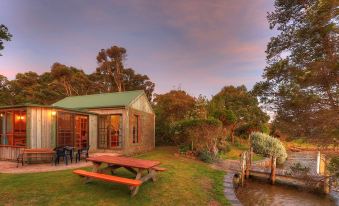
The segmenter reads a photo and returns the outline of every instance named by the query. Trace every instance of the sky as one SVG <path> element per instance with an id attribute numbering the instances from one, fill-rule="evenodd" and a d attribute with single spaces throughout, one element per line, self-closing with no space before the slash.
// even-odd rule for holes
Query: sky
<path id="1" fill-rule="evenodd" d="M 45 0 L 24 1 L 14 0 L 0 0 L 0 24 L 6 25 L 13 36 L 12 41 L 5 43 L 5 49 L 0 52 L 0 73 L 12 80 L 18 72 L 34 71 L 38 73 L 49 71 L 52 64 L 56 62 L 82 69 L 87 73 L 93 73 L 97 67 L 96 56 L 100 50 L 115 45 L 127 48 L 127 59 L 124 67 L 133 68 L 137 73 L 146 74 L 156 85 L 155 92 L 159 94 L 180 88 L 195 96 L 200 94 L 210 97 L 227 85 L 246 85 L 249 90 L 254 84 L 262 79 L 261 75 L 266 64 L 265 59 L 265 52 L 266 46 L 271 36 L 275 35 L 274 31 L 270 30 L 266 18 L 267 12 L 273 11 L 273 0 L 135 0 L 102 0 L 98 1 L 80 0 L 49 1 Z"/>

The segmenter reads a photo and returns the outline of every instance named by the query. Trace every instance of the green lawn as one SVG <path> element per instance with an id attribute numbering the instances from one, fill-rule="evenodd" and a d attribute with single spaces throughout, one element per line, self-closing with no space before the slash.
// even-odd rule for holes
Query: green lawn
<path id="1" fill-rule="evenodd" d="M 239 145 L 231 145 L 230 147 L 230 151 L 221 155 L 221 158 L 227 160 L 227 159 L 232 160 L 239 160 L 242 152 L 246 151 L 248 150 L 248 146 L 243 144 L 244 145 L 237 144 Z M 253 156 L 253 160 L 256 161 L 264 159 L 264 157 L 262 155 L 258 154 L 254 154 Z"/>
<path id="2" fill-rule="evenodd" d="M 27 174 L 0 174 L 0 205 L 154 205 L 158 206 L 173 205 L 228 205 L 228 201 L 224 198 L 223 191 L 223 182 L 224 172 L 212 169 L 209 165 L 196 161 L 174 156 L 174 149 L 167 147 L 161 147 L 151 152 L 138 156 L 140 158 L 158 160 L 162 162 L 162 166 L 169 170 L 160 174 L 157 182 L 149 182 L 141 186 L 139 192 L 135 197 L 131 198 L 127 187 L 123 185 L 113 184 L 100 181 L 94 181 L 85 185 L 81 178 L 71 173 L 71 170 L 55 172 Z M 120 169 L 116 172 L 128 177 L 130 175 L 125 169 Z"/>

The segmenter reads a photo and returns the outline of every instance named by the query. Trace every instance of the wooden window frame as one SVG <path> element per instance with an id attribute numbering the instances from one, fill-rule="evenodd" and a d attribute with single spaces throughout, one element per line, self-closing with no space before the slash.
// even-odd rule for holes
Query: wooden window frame
<path id="1" fill-rule="evenodd" d="M 77 140 L 77 136 L 76 138 L 77 133 L 76 122 L 76 117 L 79 116 L 86 117 L 87 119 L 87 124 L 86 133 L 87 131 L 86 147 L 89 146 L 89 117 L 88 115 L 80 114 L 64 111 L 58 111 L 56 115 L 56 146 L 71 146 L 79 148 L 76 142 Z M 67 144 L 66 145 L 64 140 L 62 144 L 59 144 L 60 139 L 59 122 L 59 118 L 61 114 L 65 114 L 70 115 L 71 129 L 71 145 Z M 83 147 L 82 144 L 81 147 Z"/>
<path id="2" fill-rule="evenodd" d="M 97 128 L 97 145 L 98 149 L 120 149 L 123 147 L 124 129 L 123 114 L 121 113 L 117 113 L 115 114 L 106 114 L 98 115 L 97 126 L 98 130 Z M 109 126 L 111 123 L 111 116 L 116 116 L 120 116 L 121 120 L 121 126 L 120 124 L 121 129 L 121 133 L 119 133 L 119 137 L 118 146 L 112 147 L 109 145 L 110 143 L 108 139 L 108 135 L 111 134 L 109 127 Z M 106 118 L 104 127 L 101 127 L 101 123 L 100 118 Z M 101 140 L 105 139 L 104 140 L 106 146 L 104 147 L 101 141 Z M 107 119 L 109 119 L 108 124 L 106 124 Z M 103 134 L 104 136 L 104 138 L 100 138 L 102 137 Z"/>
<path id="3" fill-rule="evenodd" d="M 0 113 L 2 116 L 0 136 L 0 145 L 3 145 L 17 147 L 26 147 L 27 145 L 27 109 L 5 109 L 7 110 L 2 110 Z M 18 121 L 23 121 L 24 119 L 24 125 L 17 130 L 19 131 L 16 131 L 17 127 L 16 126 L 20 124 L 15 122 L 17 121 L 14 119 L 18 116 L 16 115 L 20 115 L 17 117 L 19 117 Z M 12 113 L 12 116 L 10 120 L 11 122 L 11 131 L 7 131 L 8 129 L 8 113 Z M 7 144 L 3 144 L 3 131 L 7 138 Z M 3 126 L 3 119 L 5 119 L 5 123 L 3 128 Z"/>
<path id="4" fill-rule="evenodd" d="M 132 129 L 132 144 L 140 144 L 142 140 L 141 137 L 141 124 L 142 126 L 141 119 L 141 115 L 139 114 L 133 114 Z M 137 134 L 135 136 L 135 130 Z"/>

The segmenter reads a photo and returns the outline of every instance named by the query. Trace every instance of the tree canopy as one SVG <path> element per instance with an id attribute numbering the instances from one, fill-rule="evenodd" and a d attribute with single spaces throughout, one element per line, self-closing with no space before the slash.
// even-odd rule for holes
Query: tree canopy
<path id="1" fill-rule="evenodd" d="M 0 50 L 3 50 L 4 48 L 4 41 L 11 41 L 12 36 L 9 32 L 7 27 L 5 25 L 1 24 L 0 25 Z M 2 56 L 1 54 L 0 52 L 0 56 Z"/>
<path id="2" fill-rule="evenodd" d="M 173 90 L 167 93 L 159 95 L 155 95 L 154 102 L 154 110 L 156 114 L 156 129 L 157 141 L 163 143 L 167 143 L 171 141 L 171 137 L 170 130 L 171 124 L 177 121 L 185 119 L 189 116 L 193 109 L 195 104 L 195 99 L 184 91 L 180 90 Z"/>
<path id="3" fill-rule="evenodd" d="M 260 109 L 258 101 L 255 96 L 248 92 L 245 86 L 233 87 L 235 86 L 226 86 L 218 93 L 214 96 L 210 102 L 209 106 L 210 114 L 221 121 L 225 127 L 228 126 L 230 127 L 230 134 L 233 143 L 234 141 L 234 132 L 237 127 L 241 125 L 248 125 L 249 130 L 260 130 L 262 125 L 268 122 L 269 118 L 267 114 Z"/>
<path id="4" fill-rule="evenodd" d="M 319 137 L 338 137 L 339 133 L 339 62 L 338 57 L 339 53 L 338 16 L 338 1 L 334 0 L 329 0 L 325 1 L 321 0 L 295 1 L 275 0 L 275 10 L 267 15 L 268 21 L 271 29 L 277 29 L 280 33 L 276 36 L 271 38 L 266 51 L 268 64 L 264 72 L 263 76 L 265 80 L 256 84 L 254 88 L 253 93 L 259 96 L 262 102 L 277 114 L 274 123 L 277 128 L 292 136 Z"/>
<path id="5" fill-rule="evenodd" d="M 100 51 L 97 58 L 98 62 L 100 62 L 101 67 L 91 74 L 87 74 L 82 70 L 72 66 L 68 66 L 57 62 L 52 65 L 50 71 L 44 73 L 40 75 L 34 72 L 30 71 L 23 73 L 18 73 L 14 80 L 9 80 L 4 76 L 0 74 L 0 105 L 12 105 L 24 103 L 31 103 L 49 105 L 65 97 L 119 91 L 144 90 L 149 100 L 151 101 L 155 85 L 149 78 L 148 76 L 136 73 L 132 68 L 124 69 L 122 62 L 126 55 L 126 50 L 121 47 L 114 46 L 109 49 Z M 121 81 L 120 87 L 116 84 L 115 79 Z M 122 71 L 116 72 L 117 63 Z M 115 75 L 122 75 L 116 79 Z"/>

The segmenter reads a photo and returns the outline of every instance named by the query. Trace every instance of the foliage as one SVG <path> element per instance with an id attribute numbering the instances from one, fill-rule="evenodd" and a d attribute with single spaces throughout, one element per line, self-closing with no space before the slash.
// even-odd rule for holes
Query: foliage
<path id="1" fill-rule="evenodd" d="M 206 119 L 208 115 L 207 107 L 208 103 L 208 101 L 206 97 L 201 95 L 199 95 L 198 98 L 194 98 L 195 102 L 192 110 L 188 112 L 187 118 L 192 119 Z"/>
<path id="2" fill-rule="evenodd" d="M 101 49 L 97 56 L 97 61 L 99 65 L 97 69 L 97 73 L 102 77 L 102 82 L 103 86 L 106 90 L 106 92 L 111 92 L 115 91 L 115 89 L 119 92 L 124 91 L 123 78 L 123 73 L 124 67 L 123 62 L 125 61 L 126 57 L 126 49 L 122 47 L 114 46 L 111 47 L 107 49 Z"/>
<path id="3" fill-rule="evenodd" d="M 4 41 L 11 41 L 12 36 L 9 32 L 7 27 L 5 25 L 1 24 L 0 25 L 0 50 L 3 50 L 4 48 Z M 1 54 L 0 52 L 0 56 L 2 56 Z"/>
<path id="4" fill-rule="evenodd" d="M 154 110 L 156 114 L 156 138 L 157 144 L 167 144 L 172 142 L 171 137 L 171 129 L 170 127 L 173 122 L 181 120 L 186 118 L 191 113 L 193 108 L 195 104 L 195 99 L 184 91 L 180 90 L 173 90 L 167 93 L 159 95 L 155 95 L 154 102 Z"/>
<path id="5" fill-rule="evenodd" d="M 305 176 L 309 173 L 310 169 L 309 167 L 301 165 L 301 163 L 297 162 L 299 163 L 294 163 L 291 167 L 290 165 L 290 170 L 291 170 L 293 177 L 294 175 L 301 176 Z"/>
<path id="6" fill-rule="evenodd" d="M 234 142 L 234 133 L 237 127 L 243 125 L 247 125 L 248 130 L 247 133 L 249 133 L 253 130 L 259 130 L 263 124 L 267 123 L 269 117 L 261 110 L 259 106 L 258 101 L 255 96 L 248 92 L 245 86 L 233 87 L 235 86 L 226 86 L 218 93 L 213 97 L 209 105 L 209 110 L 211 115 L 223 122 L 224 127 L 230 127 L 230 133 L 233 144 Z"/>
<path id="7" fill-rule="evenodd" d="M 152 99 L 153 93 L 155 86 L 155 84 L 151 81 L 147 75 L 144 75 L 136 73 L 133 69 L 129 68 L 123 70 L 123 82 L 124 88 L 126 91 L 135 90 L 144 90 L 149 101 L 153 100 Z"/>
<path id="8" fill-rule="evenodd" d="M 273 156 L 277 157 L 277 163 L 280 164 L 284 163 L 287 157 L 287 153 L 285 148 L 283 144 L 281 143 L 279 139 L 275 138 L 263 133 L 257 132 L 255 132 L 250 135 L 253 150 L 256 154 L 257 153 L 267 156 Z"/>
<path id="9" fill-rule="evenodd" d="M 210 205 L 211 202 L 218 205 L 229 205 L 223 193 L 224 188 L 223 183 L 225 172 L 211 168 L 209 165 L 189 159 L 174 156 L 175 148 L 161 147 L 137 157 L 137 158 L 160 161 L 163 167 L 167 168 L 167 172 L 159 173 L 156 184 L 148 183 L 141 186 L 138 193 L 135 197 L 130 198 L 129 188 L 124 185 L 108 183 L 100 180 L 95 180 L 90 184 L 83 184 L 82 178 L 75 175 L 69 170 L 49 172 L 22 174 L 0 174 L 0 205 L 93 205 L 138 206 L 161 205 L 202 205 Z M 124 169 L 116 169 L 117 175 L 129 178 L 133 178 L 133 174 Z M 86 168 L 87 171 L 92 168 Z"/>
<path id="10" fill-rule="evenodd" d="M 108 78 L 106 72 L 95 72 L 88 75 L 84 71 L 71 66 L 67 66 L 57 62 L 52 65 L 50 72 L 46 72 L 40 75 L 34 72 L 18 73 L 15 79 L 10 81 L 4 76 L 0 75 L 0 105 L 12 105 L 26 103 L 31 103 L 47 105 L 51 104 L 65 97 L 70 96 L 83 95 L 99 93 L 110 91 L 118 91 L 117 87 L 111 84 L 112 88 L 107 88 L 108 83 L 104 80 Z M 144 90 L 149 100 L 151 100 L 155 84 L 149 80 L 148 76 L 136 73 L 133 69 L 129 68 L 130 69 L 124 69 L 122 78 L 124 90 Z M 99 58 L 104 58 L 102 53 Z"/>
<path id="11" fill-rule="evenodd" d="M 222 134 L 222 129 L 220 121 L 215 119 L 191 119 L 189 120 L 183 120 L 176 122 L 172 125 L 173 136 L 172 137 L 173 141 L 178 145 L 191 145 L 191 149 L 198 153 L 198 157 L 202 157 L 204 161 L 209 160 L 215 159 L 218 153 L 218 143 L 221 138 Z"/>
<path id="12" fill-rule="evenodd" d="M 339 178 L 339 158 L 338 156 L 336 157 L 331 158 L 330 163 L 328 164 L 327 168 L 330 173 L 338 178 Z"/>
<path id="13" fill-rule="evenodd" d="M 208 163 L 212 163 L 216 161 L 217 157 L 216 155 L 207 150 L 203 150 L 199 152 L 198 153 L 198 158 L 202 161 Z"/>
<path id="14" fill-rule="evenodd" d="M 325 0 L 295 1 L 275 0 L 275 10 L 268 14 L 268 19 L 271 29 L 276 29 L 280 32 L 276 37 L 272 37 L 267 46 L 266 52 L 268 65 L 265 70 L 263 76 L 265 81 L 257 83 L 254 88 L 253 94 L 257 94 L 260 98 L 262 103 L 266 104 L 268 109 L 276 113 L 274 124 L 281 131 L 294 137 L 300 137 L 317 138 L 318 141 L 325 141 L 330 142 L 332 138 L 338 135 L 339 121 L 339 81 L 338 77 L 339 73 L 339 64 L 338 5 L 337 0 Z"/>

